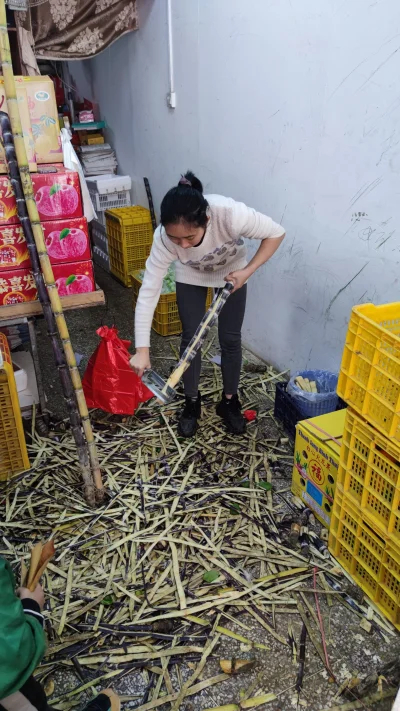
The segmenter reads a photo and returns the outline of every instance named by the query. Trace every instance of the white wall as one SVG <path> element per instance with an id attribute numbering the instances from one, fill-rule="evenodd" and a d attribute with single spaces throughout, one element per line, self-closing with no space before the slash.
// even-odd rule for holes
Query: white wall
<path id="1" fill-rule="evenodd" d="M 75 61 L 69 63 L 69 67 L 71 83 L 71 88 L 74 89 L 74 94 L 77 101 L 82 102 L 85 98 L 91 100 L 93 95 L 92 82 L 92 70 L 90 61 Z"/>
<path id="2" fill-rule="evenodd" d="M 142 0 L 139 4 L 140 31 L 125 37 L 91 62 L 94 94 L 110 127 L 110 138 L 116 148 L 121 172 L 149 176 L 157 207 L 164 193 L 188 166 L 198 172 L 208 191 L 234 196 L 282 221 L 287 231 L 287 238 L 275 258 L 252 278 L 243 336 L 250 348 L 281 368 L 323 367 L 338 368 L 351 305 L 370 299 L 376 303 L 399 300 L 400 218 L 400 8 L 398 0 L 232 0 L 173 0 L 177 107 L 174 112 L 167 107 L 168 75 L 165 0 Z"/>

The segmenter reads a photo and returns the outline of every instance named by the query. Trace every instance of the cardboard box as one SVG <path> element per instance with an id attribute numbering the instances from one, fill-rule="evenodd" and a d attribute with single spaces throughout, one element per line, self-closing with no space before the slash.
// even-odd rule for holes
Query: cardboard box
<path id="1" fill-rule="evenodd" d="M 84 217 L 80 218 L 72 218 L 64 220 L 49 220 L 42 223 L 46 245 L 50 260 L 53 265 L 63 263 L 68 263 L 86 261 L 91 259 L 91 254 L 87 220 Z"/>
<path id="2" fill-rule="evenodd" d="M 41 221 L 69 218 L 82 217 L 83 213 L 79 177 L 78 173 L 67 169 L 63 166 L 55 165 L 45 166 L 56 171 L 55 172 L 41 173 L 40 172 L 32 174 L 33 189 Z M 8 176 L 0 176 L 0 225 L 18 223 L 17 209 L 14 194 Z"/>
<path id="3" fill-rule="evenodd" d="M 56 172 L 37 173 L 32 175 L 33 188 L 39 214 L 41 221 L 79 217 L 83 216 L 80 186 L 79 174 L 62 166 L 53 166 L 45 166 L 50 169 L 55 168 Z"/>
<path id="4" fill-rule="evenodd" d="M 85 261 L 91 258 L 87 220 L 83 218 L 69 218 L 65 220 L 49 220 L 41 223 L 50 260 L 52 264 L 81 261 Z M 14 268 L 30 268 L 29 254 L 22 228 L 19 224 L 5 226 L 0 226 L 0 272 Z"/>
<path id="5" fill-rule="evenodd" d="M 60 296 L 64 296 L 81 293 L 86 293 L 95 291 L 95 284 L 92 261 L 88 260 L 84 262 L 71 263 L 54 265 L 53 271 L 57 286 Z M 0 272 L 0 306 L 13 304 L 37 300 L 37 291 L 33 275 L 30 269 L 12 269 Z"/>
<path id="6" fill-rule="evenodd" d="M 95 291 L 95 284 L 93 270 L 93 266 L 91 261 L 72 263 L 54 265 L 53 268 L 54 275 L 60 296 L 65 296 L 73 294 L 92 292 Z"/>
<path id="7" fill-rule="evenodd" d="M 294 462 L 292 485 L 292 492 L 300 498 L 308 507 L 314 511 L 315 515 L 322 524 L 329 528 L 337 477 L 341 444 L 344 428 L 346 409 L 301 421 L 296 426 L 296 432 Z"/>
<path id="8" fill-rule="evenodd" d="M 0 225 L 19 224 L 19 220 L 17 214 L 17 207 L 14 193 L 8 176 L 4 176 L 0 175 Z"/>
<path id="9" fill-rule="evenodd" d="M 86 131 L 78 131 L 79 140 L 81 145 L 96 145 L 105 144 L 105 140 L 103 134 Z"/>
<path id="10" fill-rule="evenodd" d="M 25 87 L 18 87 L 16 92 L 21 123 L 30 172 L 35 172 L 37 168 L 35 149 L 32 128 L 28 106 L 27 93 Z M 4 174 L 8 173 L 7 163 L 4 148 L 0 142 L 0 174 Z M 8 112 L 3 80 L 0 78 L 0 110 Z"/>
<path id="11" fill-rule="evenodd" d="M 30 268 L 30 263 L 29 254 L 22 227 L 18 224 L 6 226 L 0 226 L 0 272 L 12 269 Z"/>
<path id="12" fill-rule="evenodd" d="M 87 145 L 97 145 L 104 144 L 105 140 L 103 136 L 99 134 L 95 134 L 87 137 Z"/>
<path id="13" fill-rule="evenodd" d="M 32 128 L 37 164 L 50 163 L 62 163 L 63 158 L 58 117 L 58 111 L 53 82 L 49 76 L 24 76 L 15 78 L 17 87 L 22 85 L 26 89 L 28 106 Z"/>
<path id="14" fill-rule="evenodd" d="M 37 299 L 37 291 L 33 275 L 29 269 L 11 269 L 0 273 L 0 306 L 33 301 Z"/>

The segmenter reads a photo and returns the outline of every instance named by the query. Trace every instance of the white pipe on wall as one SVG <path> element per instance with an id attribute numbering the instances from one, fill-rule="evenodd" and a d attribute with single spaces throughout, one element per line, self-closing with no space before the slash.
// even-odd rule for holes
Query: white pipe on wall
<path id="1" fill-rule="evenodd" d="M 173 50 L 172 22 L 172 0 L 167 0 L 167 15 L 168 37 L 169 70 L 169 86 L 168 103 L 171 109 L 176 109 L 176 96 L 174 84 L 174 73 Z"/>

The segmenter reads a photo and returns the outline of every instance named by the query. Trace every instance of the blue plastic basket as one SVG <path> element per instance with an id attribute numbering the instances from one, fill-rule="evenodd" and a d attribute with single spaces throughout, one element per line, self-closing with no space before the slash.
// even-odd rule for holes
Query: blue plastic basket
<path id="1" fill-rule="evenodd" d="M 338 404 L 338 396 L 336 392 L 338 378 L 338 374 L 329 371 L 321 370 L 308 370 L 299 372 L 292 376 L 288 384 L 287 391 L 294 401 L 300 412 L 303 417 L 308 418 L 317 416 L 335 411 Z M 302 390 L 294 382 L 298 375 L 310 381 L 315 381 L 318 389 L 318 393 L 309 393 Z"/>
<path id="2" fill-rule="evenodd" d="M 274 415 L 282 424 L 287 433 L 294 439 L 296 434 L 296 424 L 303 419 L 307 419 L 300 411 L 297 405 L 297 403 L 287 392 L 287 382 L 278 382 L 276 385 L 276 391 L 274 407 Z M 346 403 L 338 396 L 336 410 L 340 410 L 347 407 Z"/>

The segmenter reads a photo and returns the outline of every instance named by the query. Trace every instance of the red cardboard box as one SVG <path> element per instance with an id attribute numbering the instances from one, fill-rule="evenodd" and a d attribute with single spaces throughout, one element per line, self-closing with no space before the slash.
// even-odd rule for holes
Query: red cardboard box
<path id="1" fill-rule="evenodd" d="M 65 220 L 47 221 L 42 223 L 45 240 L 50 260 L 52 264 L 80 261 L 85 261 L 91 258 L 90 246 L 87 221 L 85 218 L 73 218 Z M 0 272 L 14 268 L 31 268 L 28 250 L 21 225 L 0 226 Z"/>
<path id="2" fill-rule="evenodd" d="M 83 215 L 79 176 L 77 172 L 69 170 L 59 165 L 45 166 L 53 169 L 57 172 L 31 174 L 34 193 L 41 221 L 80 217 Z M 0 224 L 7 224 L 18 223 L 16 203 L 8 176 L 0 176 Z"/>
<path id="3" fill-rule="evenodd" d="M 68 263 L 54 265 L 53 270 L 55 279 L 60 296 L 65 296 L 73 294 L 92 292 L 95 291 L 95 284 L 93 270 L 93 266 L 91 261 Z"/>
<path id="4" fill-rule="evenodd" d="M 5 270 L 26 268 L 30 268 L 30 263 L 29 254 L 22 227 L 18 224 L 5 226 L 0 226 L 0 273 Z"/>
<path id="5" fill-rule="evenodd" d="M 42 222 L 45 241 L 50 260 L 53 265 L 61 263 L 67 263 L 91 260 L 91 254 L 87 220 L 83 217 L 63 220 L 50 220 Z M 0 226 L 0 267 L 1 265 L 1 235 L 2 229 Z"/>
<path id="6" fill-rule="evenodd" d="M 32 175 L 32 179 L 35 197 L 41 221 L 70 218 L 68 217 L 83 217 L 79 175 L 78 173 L 67 169 L 63 166 L 55 165 L 45 167 L 56 169 L 56 173 L 38 173 Z"/>
<path id="7" fill-rule="evenodd" d="M 9 179 L 7 175 L 0 175 L 0 224 L 2 225 L 19 223 L 19 218 L 18 220 L 16 202 L 13 190 Z"/>
<path id="8" fill-rule="evenodd" d="M 37 291 L 33 275 L 30 269 L 12 269 L 0 273 L 0 306 L 37 300 Z"/>

